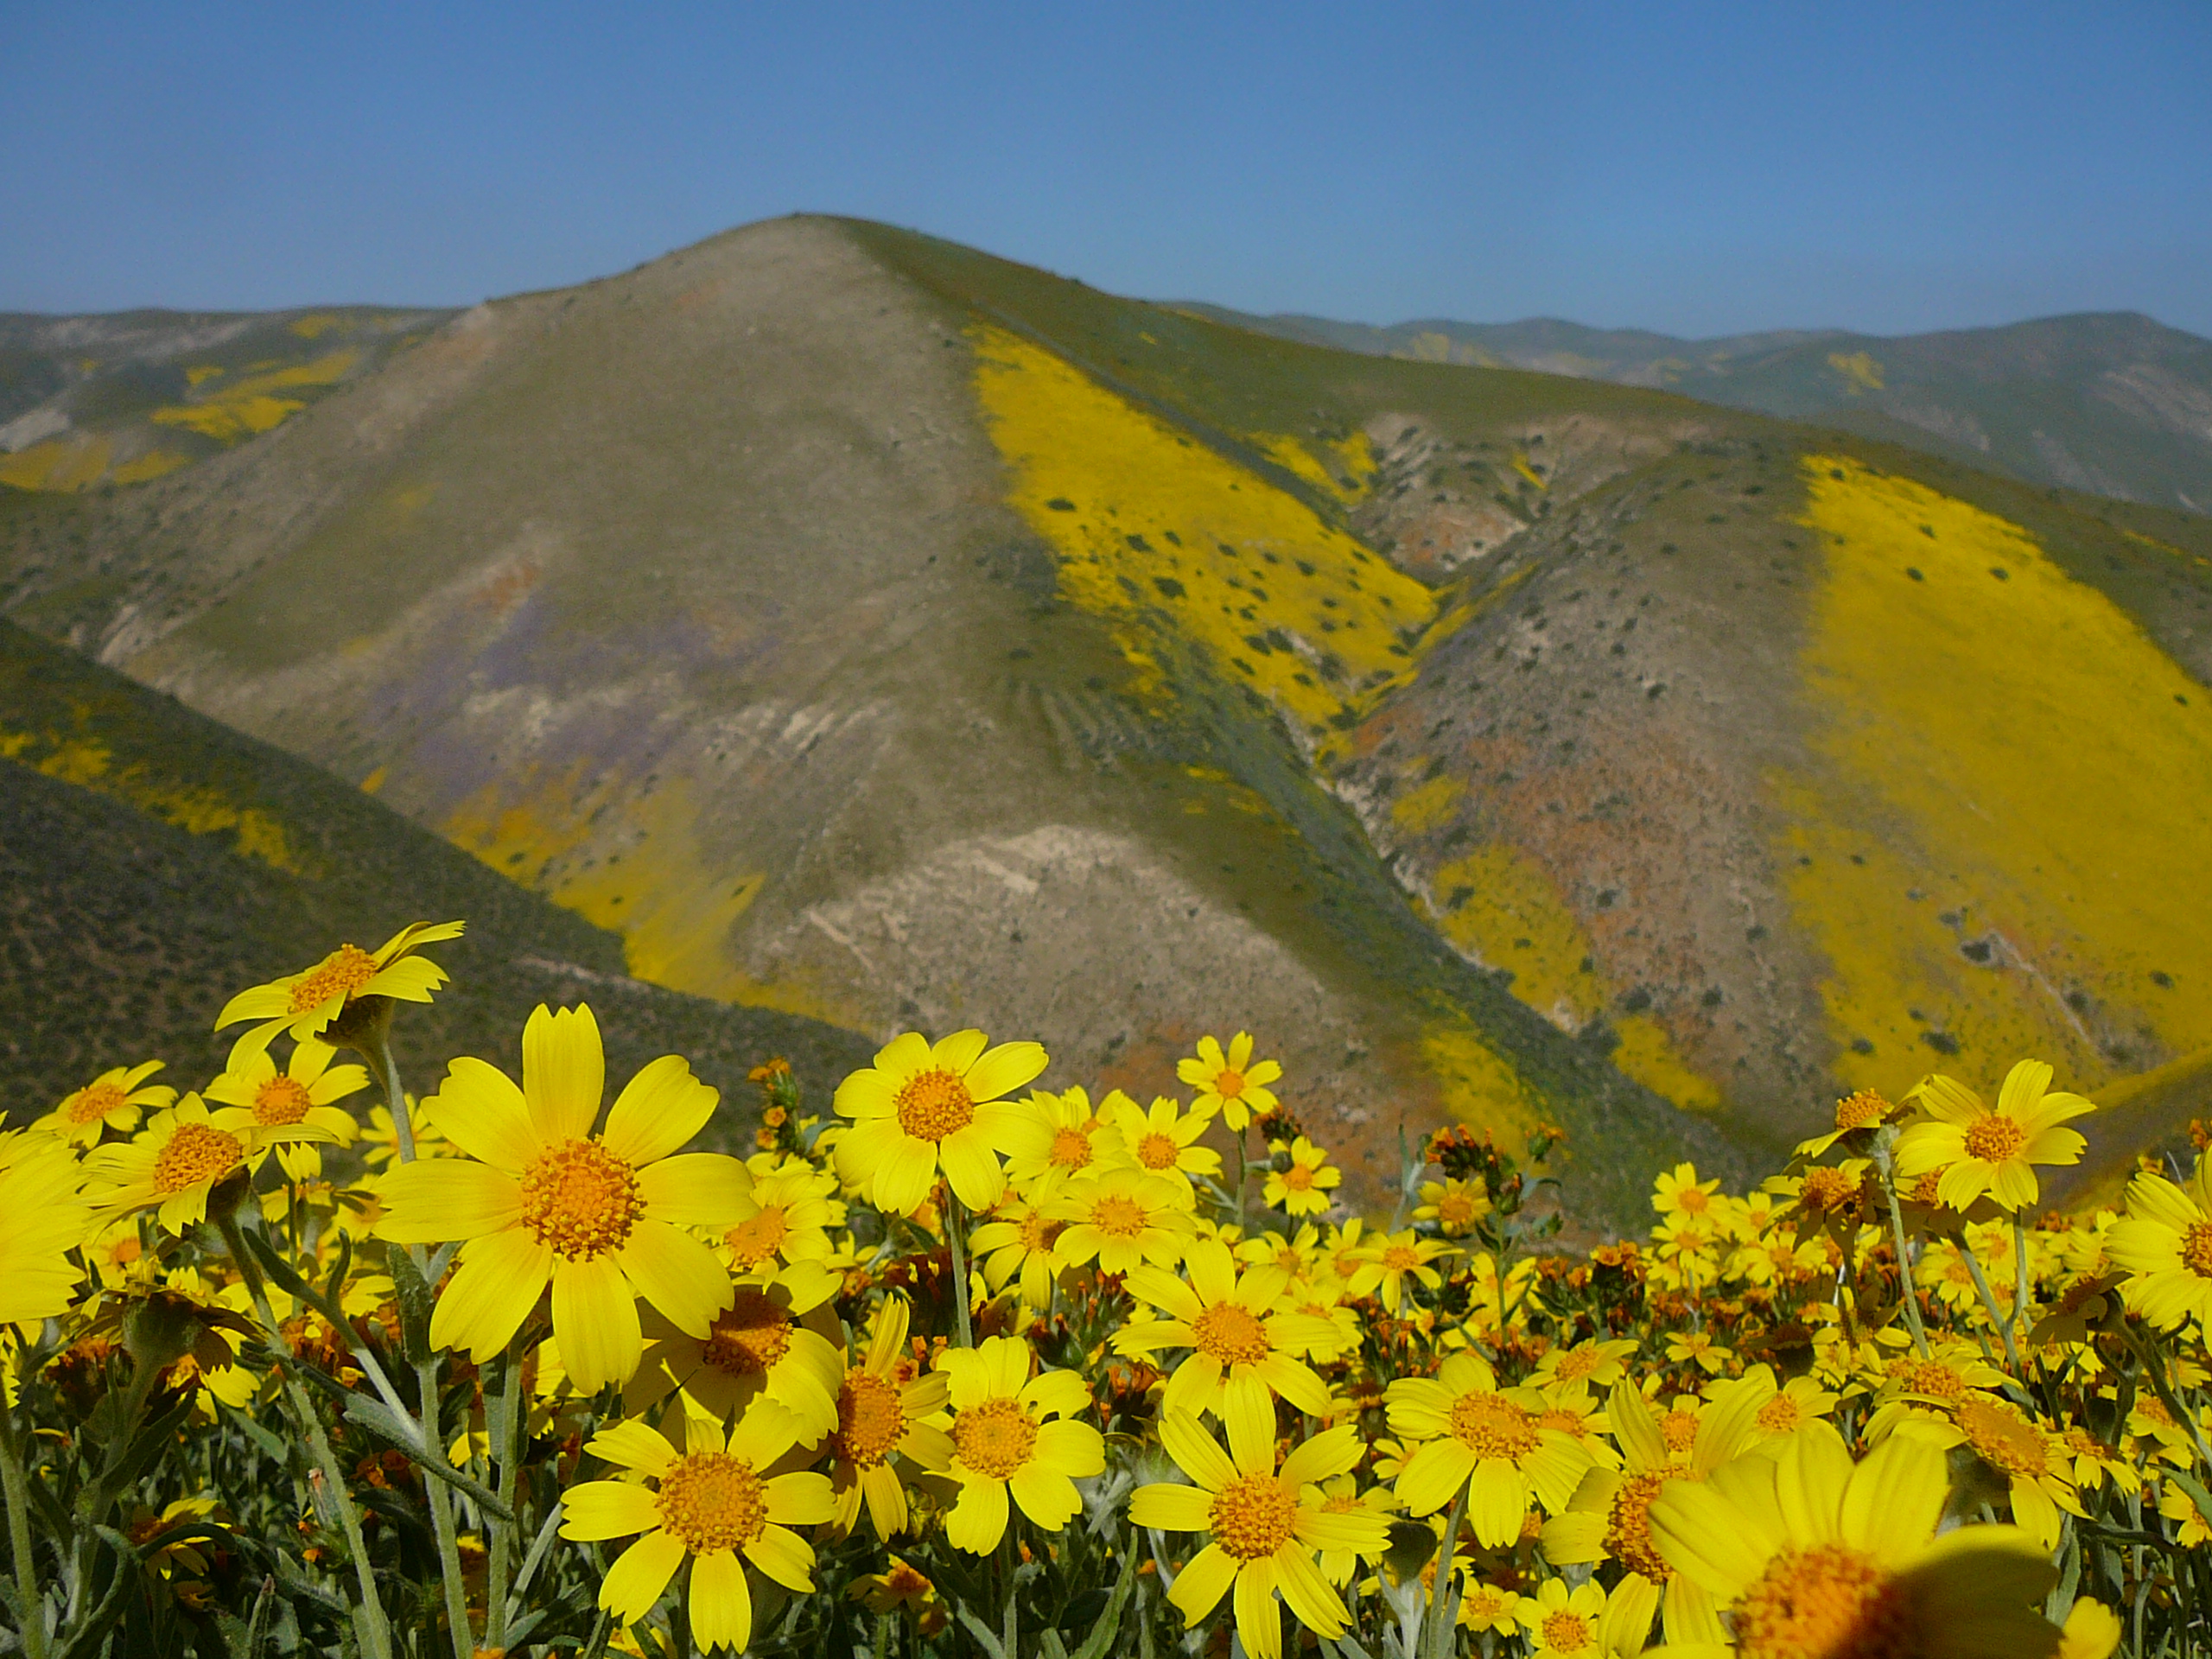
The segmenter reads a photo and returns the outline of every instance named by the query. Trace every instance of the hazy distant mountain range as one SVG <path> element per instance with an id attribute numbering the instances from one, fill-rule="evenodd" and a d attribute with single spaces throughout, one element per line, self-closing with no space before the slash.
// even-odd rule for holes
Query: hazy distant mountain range
<path id="1" fill-rule="evenodd" d="M 1236 325 L 1338 348 L 1418 360 L 1520 368 L 1676 391 L 1706 401 L 1827 425 L 1941 453 L 2037 483 L 2212 512 L 2212 342 L 2133 313 L 2081 314 L 1992 327 L 1885 338 L 1833 330 L 1784 331 L 1694 341 L 1639 330 L 1603 330 L 1544 318 L 1491 326 L 1429 320 L 1381 327 L 1295 315 L 1256 316 L 1195 303 L 1187 308 Z"/>
<path id="2" fill-rule="evenodd" d="M 0 488 L 0 614 L 330 773 L 334 793 L 617 936 L 632 974 L 692 996 L 810 1016 L 868 1040 L 907 1026 L 1042 1037 L 1059 1084 L 1171 1089 L 1174 1056 L 1202 1033 L 1250 1028 L 1290 1069 L 1285 1098 L 1342 1147 L 1357 1180 L 1395 1165 L 1401 1123 L 1564 1124 L 1586 1216 L 1646 1221 L 1649 1170 L 1680 1156 L 1740 1172 L 1821 1122 L 1840 1090 L 1905 1087 L 1935 1066 L 1990 1086 L 2023 1053 L 2142 1106 L 2105 1164 L 2171 1126 L 2212 1037 L 2212 540 L 2181 421 L 2163 506 L 2001 475 L 2018 420 L 2109 472 L 2140 424 L 2117 385 L 2187 407 L 2188 355 L 2083 357 L 2035 379 L 2077 424 L 1976 404 L 1987 452 L 1860 404 L 1927 380 L 1901 342 L 1770 342 L 1776 362 L 1859 384 L 1810 425 L 1643 385 L 1338 350 L 1099 291 L 930 238 L 848 220 L 796 217 L 741 229 L 613 278 L 438 315 L 368 310 L 179 321 L 38 320 L 79 340 L 53 390 L 51 344 L 17 346 L 12 488 Z M 0 750 L 67 784 L 67 704 L 39 712 L 36 675 L 0 697 Z M 168 741 L 156 696 L 111 718 L 188 773 L 200 749 Z M 206 448 L 145 482 L 121 472 L 182 430 Z M 34 963 L 0 976 L 0 1027 L 47 990 Z M 69 1052 L 121 1063 L 132 1029 L 119 1014 Z M 1681 391 L 1741 384 L 1684 353 Z"/>

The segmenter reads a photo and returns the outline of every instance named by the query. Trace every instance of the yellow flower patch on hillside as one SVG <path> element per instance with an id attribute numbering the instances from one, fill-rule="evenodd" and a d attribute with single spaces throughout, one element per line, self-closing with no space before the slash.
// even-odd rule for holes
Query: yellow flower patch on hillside
<path id="1" fill-rule="evenodd" d="M 30 491 L 76 492 L 98 481 L 108 469 L 113 444 L 105 435 L 82 435 L 49 439 L 12 454 L 0 454 L 0 484 Z"/>
<path id="2" fill-rule="evenodd" d="M 1010 503 L 1058 555 L 1061 591 L 1075 603 L 1111 620 L 1125 657 L 1141 670 L 1141 694 L 1162 702 L 1171 693 L 1160 664 L 1162 645 L 1194 647 L 1221 677 L 1252 686 L 1318 734 L 1332 717 L 1408 677 L 1438 616 L 1438 598 L 1292 496 L 1096 382 L 1054 354 L 1001 329 L 977 328 L 976 388 L 991 433 L 1010 470 Z"/>
<path id="3" fill-rule="evenodd" d="M 328 386 L 336 383 L 352 368 L 359 353 L 350 349 L 325 355 L 311 361 L 250 376 L 195 403 L 157 409 L 150 417 L 157 423 L 188 429 L 227 444 L 270 429 L 307 405 L 302 399 L 276 395 L 284 391 Z"/>
<path id="4" fill-rule="evenodd" d="M 151 775 L 143 765 L 118 764 L 112 751 L 100 741 L 53 733 L 0 728 L 0 757 L 21 761 L 44 774 L 121 801 L 196 836 L 231 836 L 238 852 L 281 870 L 300 874 L 302 866 L 281 821 L 257 808 L 238 805 L 209 786 L 180 786 Z"/>
<path id="5" fill-rule="evenodd" d="M 1959 500 L 1837 457 L 1810 456 L 1803 463 L 1809 499 L 1802 523 L 1821 534 L 1827 561 L 1802 657 L 1814 765 L 1806 774 L 1774 779 L 1776 799 L 1790 822 L 1777 847 L 1795 912 L 1831 967 L 1823 992 L 1837 1042 L 1872 1041 L 1872 1055 L 1842 1054 L 1839 1067 L 1853 1084 L 1891 1080 L 1922 1028 L 1974 1053 L 2047 1052 L 2093 1083 L 2117 1069 L 2069 994 L 2110 1005 L 2112 1026 L 2184 1053 L 2212 1041 L 2212 698 L 2103 593 L 2068 575 L 2024 529 Z"/>

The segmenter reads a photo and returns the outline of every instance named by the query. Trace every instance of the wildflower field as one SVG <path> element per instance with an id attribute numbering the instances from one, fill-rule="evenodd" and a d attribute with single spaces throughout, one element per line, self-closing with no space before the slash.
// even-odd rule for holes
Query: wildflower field
<path id="1" fill-rule="evenodd" d="M 2203 1173 L 2144 1165 L 2120 1213 L 2042 1214 L 2037 1168 L 2075 1162 L 2089 1103 L 2024 1059 L 1986 1096 L 1948 1076 L 1839 1102 L 1834 1124 L 1755 1192 L 1729 1196 L 1688 1165 L 1656 1173 L 1649 1238 L 1562 1249 L 1548 1133 L 1510 1153 L 1478 1128 L 1443 1130 L 1408 1157 L 1390 1215 L 1344 1214 L 1341 1172 L 1299 1123 L 1296 1085 L 1245 1036 L 1201 1041 L 1157 1099 L 1037 1090 L 1045 1051 L 972 1032 L 898 1037 L 813 1116 L 781 1065 L 766 1063 L 752 1155 L 690 1150 L 724 1103 L 674 1055 L 610 1087 L 590 1008 L 537 1009 L 513 1055 L 461 1058 L 414 1096 L 391 1060 L 391 1023 L 447 983 L 433 954 L 456 925 L 410 926 L 372 954 L 353 946 L 232 999 L 227 1069 L 180 1095 L 152 1061 L 105 1074 L 0 1138 L 0 1319 L 8 1328 L 0 1455 L 10 1538 L 0 1641 L 35 1659 L 154 1656 L 788 1653 L 1103 1659 L 1108 1654 L 1585 1659 L 1643 1652 L 1841 1659 L 2187 1655 L 2212 1643 L 2212 1501 L 2204 1322 L 2212 1316 L 2212 1195 Z"/>

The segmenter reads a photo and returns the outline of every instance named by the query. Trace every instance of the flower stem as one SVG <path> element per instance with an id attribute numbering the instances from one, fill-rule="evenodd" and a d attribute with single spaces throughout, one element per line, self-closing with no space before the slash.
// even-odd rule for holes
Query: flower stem
<path id="1" fill-rule="evenodd" d="M 13 1409 L 0 1398 L 0 1484 L 4 1486 L 22 1649 L 28 1659 L 47 1659 L 44 1602 L 37 1581 L 35 1545 L 31 1531 L 29 1477 L 16 1436 Z M 19 1386 L 28 1389 L 28 1377 Z"/>
<path id="2" fill-rule="evenodd" d="M 398 1161 L 413 1162 L 416 1156 L 409 1109 L 386 1033 L 379 1036 L 375 1068 L 381 1075 L 378 1079 L 385 1089 L 388 1109 L 392 1119 Z"/>
<path id="3" fill-rule="evenodd" d="M 1452 1583 L 1459 1538 L 1465 1518 L 1472 1477 L 1456 1493 L 1441 1542 L 1433 1583 L 1427 1626 L 1424 1644 L 1433 1659 L 1447 1659 L 1453 1649 L 1456 1609 Z"/>
<path id="4" fill-rule="evenodd" d="M 1961 1231 L 1952 1236 L 1952 1241 L 1963 1256 L 1985 1310 L 2001 1337 L 2008 1364 L 2016 1374 L 2021 1368 L 2010 1320 L 2001 1313 L 1976 1254 Z"/>
<path id="5" fill-rule="evenodd" d="M 948 1182 L 942 1217 L 950 1253 L 951 1287 L 958 1341 L 962 1348 L 971 1349 L 975 1346 L 969 1303 L 969 1286 L 963 1242 L 965 1211 Z"/>
<path id="6" fill-rule="evenodd" d="M 1236 1168 L 1235 1223 L 1241 1238 L 1246 1218 L 1247 1188 L 1249 1173 L 1246 1145 L 1247 1133 L 1244 1129 L 1235 1133 L 1235 1145 Z"/>
<path id="7" fill-rule="evenodd" d="M 522 1358 L 518 1344 L 513 1344 L 503 1358 L 499 1442 L 495 1450 L 499 1462 L 499 1497 L 515 1519 L 509 1522 L 489 1517 L 492 1534 L 487 1580 L 486 1648 L 500 1651 L 505 1645 L 507 1587 L 514 1541 L 522 1519 L 517 1506 L 524 1440 L 520 1421 Z"/>
<path id="8" fill-rule="evenodd" d="M 1925 1361 L 1931 1354 L 1919 1307 L 1912 1261 L 1908 1248 L 1907 1235 L 1893 1181 L 1885 1173 L 1881 1184 L 1886 1199 L 1894 1248 L 1897 1253 L 1904 1309 L 1918 1357 Z"/>

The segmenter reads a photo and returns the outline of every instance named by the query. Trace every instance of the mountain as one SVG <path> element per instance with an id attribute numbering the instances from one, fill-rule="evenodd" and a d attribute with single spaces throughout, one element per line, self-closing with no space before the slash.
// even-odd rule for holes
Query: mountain
<path id="1" fill-rule="evenodd" d="M 692 998 L 628 978 L 617 938 L 512 883 L 338 779 L 15 626 L 0 622 L 0 884 L 7 917 L 0 968 L 0 1087 L 18 1124 L 107 1067 L 160 1057 L 170 1063 L 162 1080 L 189 1089 L 219 1071 L 235 1033 L 214 1036 L 212 1021 L 235 989 L 311 963 L 343 940 L 372 948 L 408 920 L 467 918 L 468 933 L 434 951 L 454 979 L 429 1007 L 407 1009 L 393 1028 L 404 1077 L 428 1093 L 453 1055 L 472 1052 L 514 1069 L 522 1020 L 537 1002 L 590 1000 L 600 1017 L 615 1081 L 661 1052 L 683 1052 L 743 1118 L 754 1100 L 745 1072 L 773 1053 L 785 1055 L 817 1105 L 870 1050 L 855 1034 L 800 1018 Z"/>
<path id="2" fill-rule="evenodd" d="M 1601 330 L 1548 319 L 1488 326 L 1431 320 L 1381 327 L 1292 315 L 1259 317 L 1198 304 L 1186 308 L 1236 326 L 1342 349 L 1420 360 L 1524 368 L 1629 385 L 1670 388 L 1705 401 L 1830 426 L 1928 450 L 2033 482 L 2212 513 L 2212 342 L 2132 313 L 2062 315 L 2002 327 L 1885 338 L 1834 330 L 1785 331 L 1694 341 L 1638 330 Z"/>
<path id="3" fill-rule="evenodd" d="M 1286 1099 L 1334 1141 L 1371 1195 L 1409 1134 L 1450 1116 L 1570 1132 L 1572 1191 L 1587 1219 L 1632 1222 L 1662 1160 L 1740 1173 L 1806 1131 L 1847 1087 L 1901 1089 L 1936 1065 L 1990 1084 L 2023 1052 L 2092 1090 L 2212 1047 L 2212 944 L 2194 924 L 2212 896 L 2212 523 L 2192 515 L 2037 488 L 1880 442 L 1604 382 L 1361 355 L 1263 336 L 875 225 L 800 217 L 747 227 L 607 281 L 477 307 L 264 435 L 154 482 L 67 494 L 0 492 L 0 610 L 224 722 L 317 762 L 498 870 L 620 935 L 633 974 L 696 995 L 778 1007 L 880 1036 L 905 1026 L 1041 1036 L 1057 1059 L 1048 1079 L 1159 1089 L 1196 1035 L 1249 1027 L 1290 1069 Z"/>
<path id="4" fill-rule="evenodd" d="M 267 431 L 331 392 L 375 371 L 393 352 L 419 342 L 453 313 L 435 309 L 345 307 L 264 314 L 186 313 L 156 310 L 87 316 L 49 316 L 0 313 L 0 483 L 22 489 L 73 492 L 99 484 L 143 482 Z"/>

